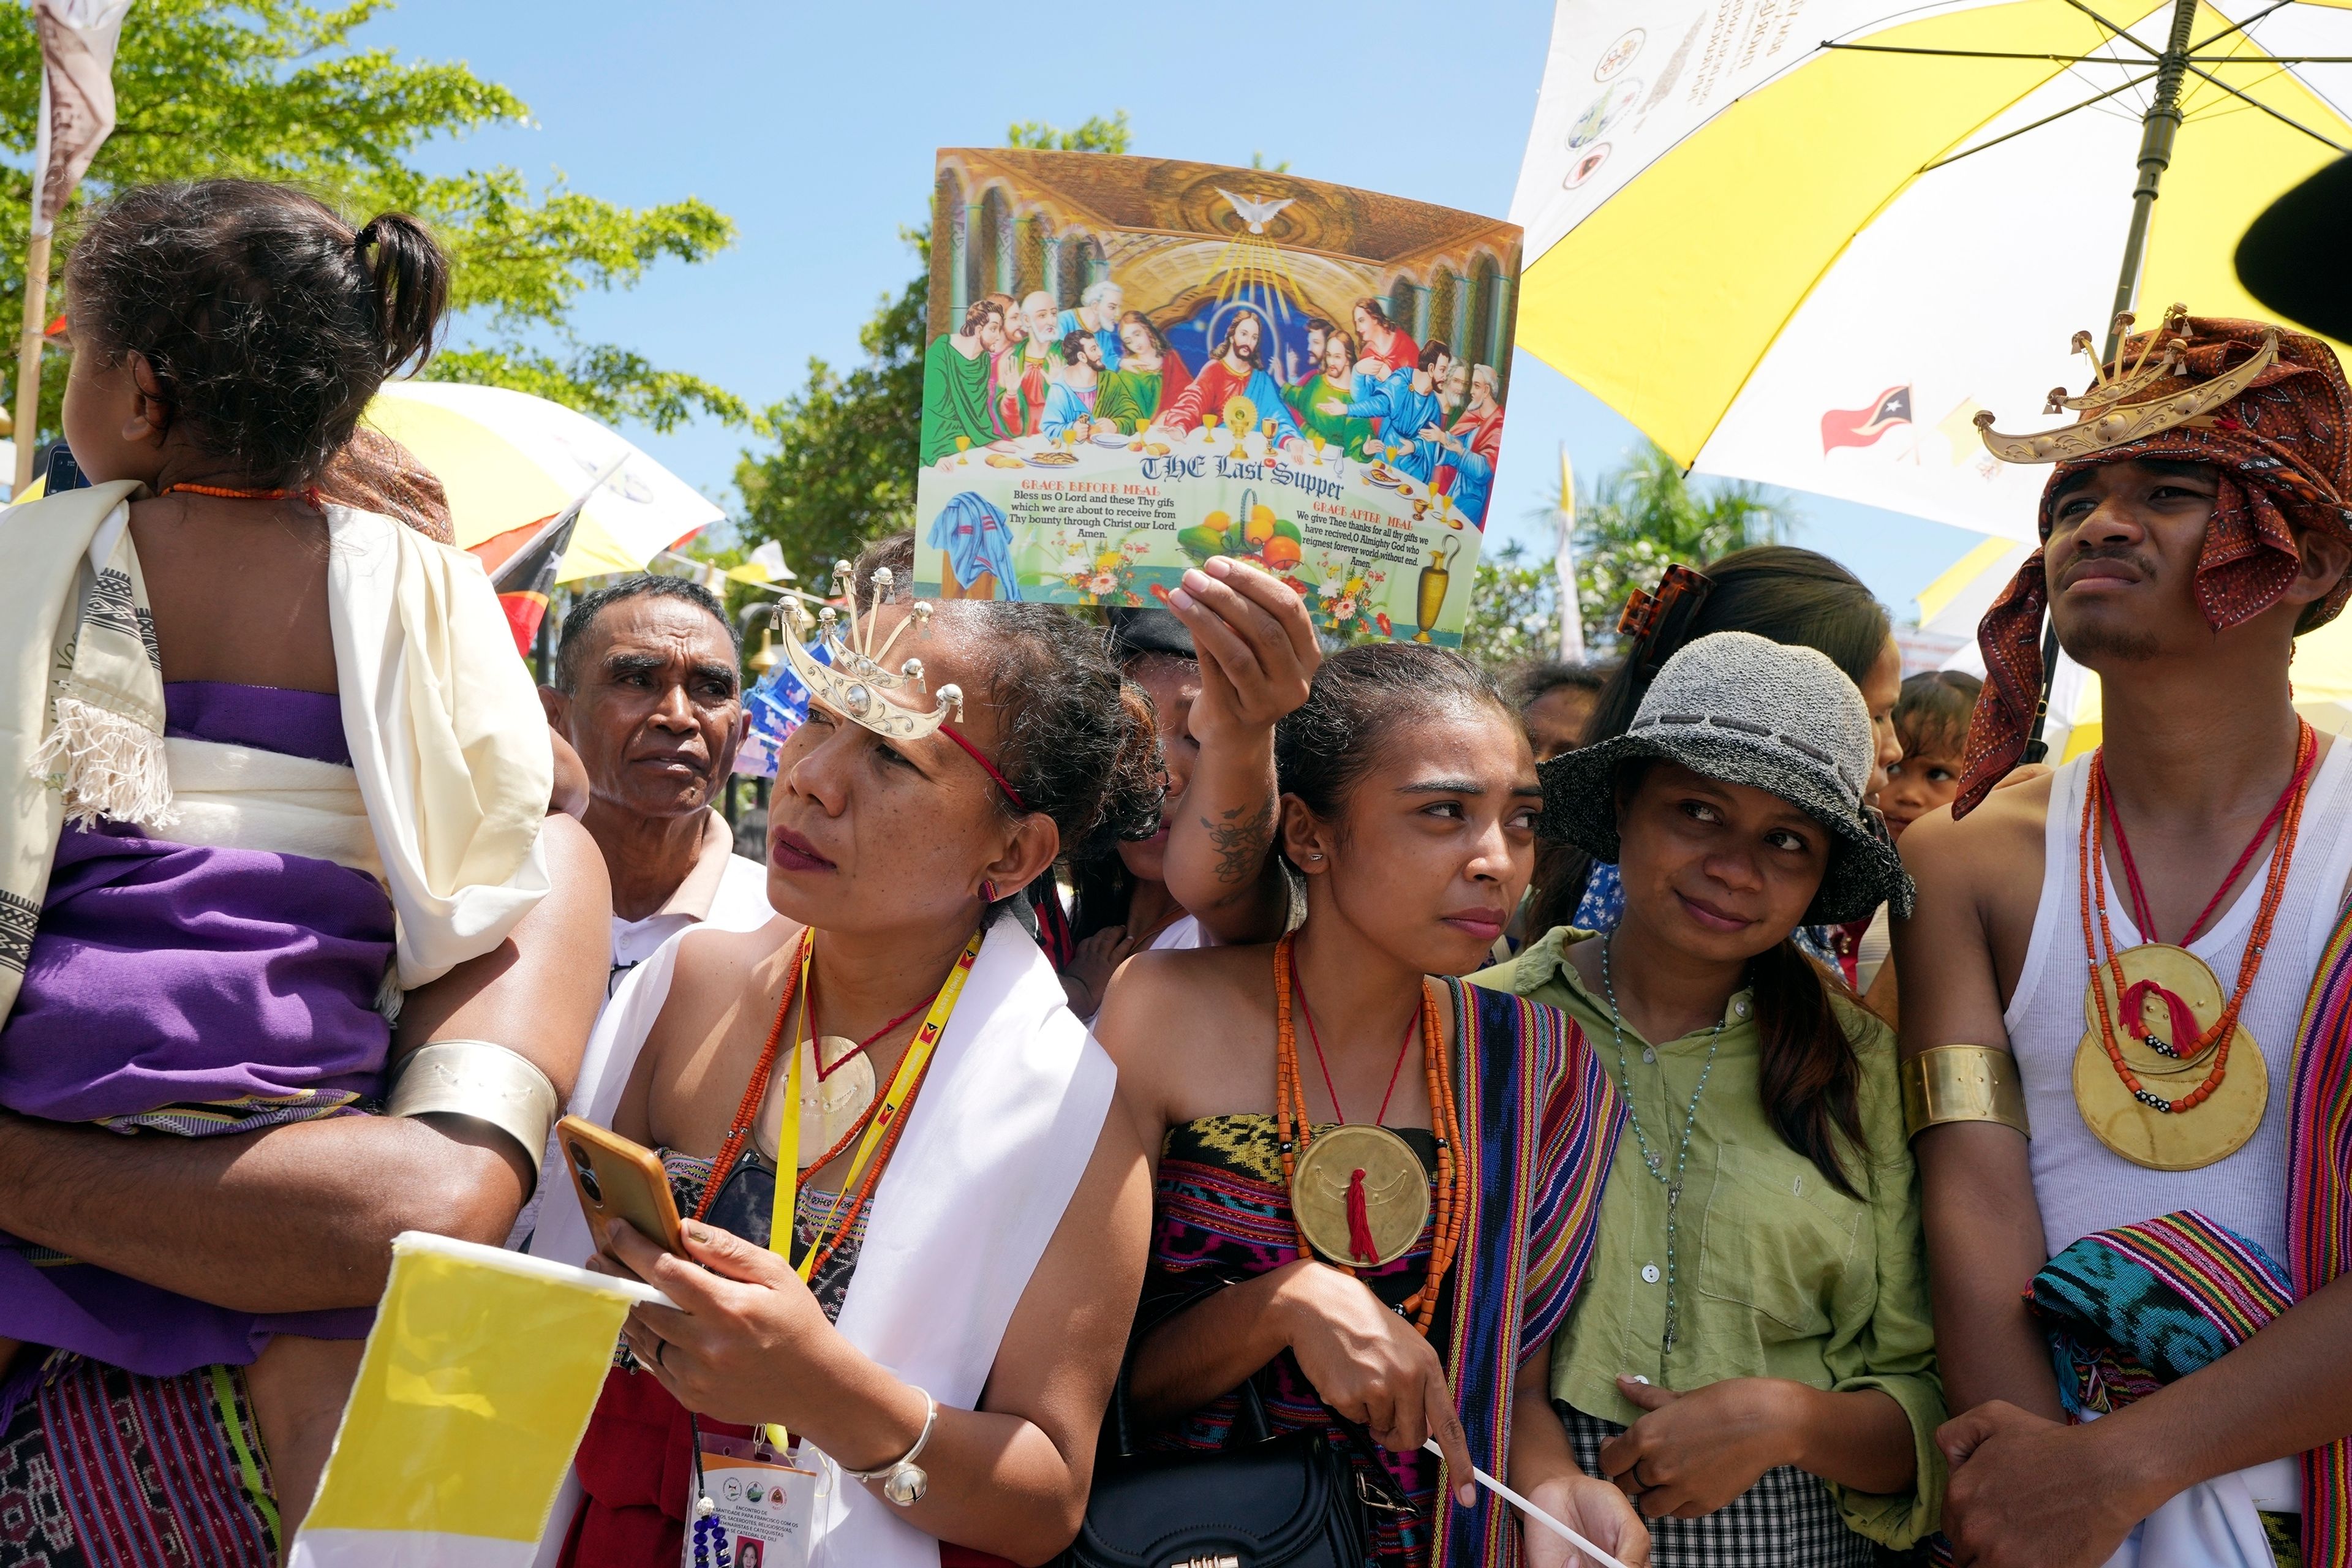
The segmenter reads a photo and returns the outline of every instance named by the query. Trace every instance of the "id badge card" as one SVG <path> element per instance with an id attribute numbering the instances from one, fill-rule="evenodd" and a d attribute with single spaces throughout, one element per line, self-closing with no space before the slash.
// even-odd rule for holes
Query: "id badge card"
<path id="1" fill-rule="evenodd" d="M 738 1438 L 706 1431 L 700 1436 L 701 1490 L 716 1505 L 716 1515 L 707 1520 L 696 1513 L 697 1498 L 690 1495 L 679 1568 L 709 1568 L 725 1562 L 732 1568 L 806 1568 L 817 1479 L 813 1471 L 793 1467 L 759 1438 Z"/>

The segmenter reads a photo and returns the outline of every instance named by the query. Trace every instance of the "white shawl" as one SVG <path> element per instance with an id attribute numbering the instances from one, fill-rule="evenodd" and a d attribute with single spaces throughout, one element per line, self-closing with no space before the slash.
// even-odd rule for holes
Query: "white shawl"
<path id="1" fill-rule="evenodd" d="M 1035 942 L 1014 922 L 1001 919 L 990 930 L 872 1204 L 865 1237 L 836 1326 L 850 1342 L 948 1407 L 975 1407 L 1013 1313 L 1088 1165 L 1113 1099 L 1116 1068 L 1067 1007 L 1061 984 Z M 938 1568 L 938 1543 L 818 1455 L 820 1475 L 811 1568 Z M 570 1111 L 608 1126 L 645 1041 L 668 994 L 679 943 L 691 930 L 667 942 L 625 980 L 592 1035 Z M 583 1264 L 594 1249 L 576 1201 L 562 1194 L 544 1205 L 530 1252 L 567 1263 Z M 569 1483 L 552 1513 L 538 1562 L 553 1563 L 579 1494 Z M 562 1161 L 549 1160 L 541 1182 L 568 1182 Z"/>
<path id="2" fill-rule="evenodd" d="M 536 693 L 478 561 L 376 514 L 327 505 L 329 609 L 343 728 L 375 863 L 397 916 L 397 984 L 410 989 L 497 945 L 549 889 L 540 838 L 553 767 Z M 16 1002 L 62 824 L 111 816 L 184 841 L 271 846 L 270 834 L 296 820 L 341 844 L 353 836 L 318 814 L 349 816 L 348 805 L 298 766 L 237 759 L 239 749 L 164 741 L 164 691 L 142 574 L 127 527 L 136 483 L 118 481 L 13 506 L 0 513 L 0 1019 Z M 173 763 L 187 767 L 192 820 L 179 832 Z M 363 864 L 358 847 L 333 859 Z"/>

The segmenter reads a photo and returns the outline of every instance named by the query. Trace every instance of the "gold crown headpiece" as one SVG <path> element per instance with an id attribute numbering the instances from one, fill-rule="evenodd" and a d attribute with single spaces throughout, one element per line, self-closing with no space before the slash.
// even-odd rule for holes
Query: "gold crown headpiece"
<path id="1" fill-rule="evenodd" d="M 921 659 L 909 656 L 894 673 L 882 664 L 899 637 L 912 626 L 920 637 L 934 609 L 929 602 L 914 602 L 907 619 L 877 648 L 873 645 L 880 610 L 888 599 L 894 578 L 887 567 L 873 572 L 871 601 L 863 618 L 858 613 L 853 568 L 847 561 L 836 561 L 833 578 L 847 606 L 845 636 L 840 614 L 827 605 L 817 616 L 814 637 L 831 663 L 821 663 L 802 646 L 809 632 L 807 613 L 797 600 L 787 596 L 780 608 L 791 632 L 783 643 L 784 658 L 815 699 L 873 731 L 904 741 L 930 734 L 949 720 L 962 717 L 962 693 L 954 683 L 941 685 L 929 711 L 922 711 L 888 700 L 887 693 L 909 688 L 928 692 Z"/>
<path id="2" fill-rule="evenodd" d="M 2113 373 L 2096 357 L 2088 331 L 2076 331 L 2072 347 L 2093 359 L 2093 382 L 2080 396 L 2070 396 L 2063 386 L 2052 389 L 2044 413 L 2075 410 L 2084 416 L 2078 423 L 2043 433 L 2015 437 L 1992 430 L 1993 413 L 1981 409 L 1973 418 L 1989 450 L 2003 461 L 2023 464 L 2051 463 L 2083 458 L 2179 426 L 2210 427 L 2212 411 L 2242 395 L 2277 357 L 2277 331 L 2268 331 L 2260 349 L 2242 364 L 2196 385 L 2168 391 L 2159 390 L 2162 382 L 2186 374 L 2188 310 L 2176 302 L 2167 313 L 2159 330 L 2147 334 L 2128 370 L 2119 349 Z M 2116 318 L 2117 342 L 2123 342 L 2135 318 L 2127 311 Z"/>

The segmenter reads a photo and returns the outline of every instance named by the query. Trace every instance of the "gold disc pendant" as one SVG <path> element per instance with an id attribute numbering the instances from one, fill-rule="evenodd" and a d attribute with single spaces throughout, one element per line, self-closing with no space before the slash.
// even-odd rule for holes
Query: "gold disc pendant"
<path id="1" fill-rule="evenodd" d="M 806 1041 L 801 1045 L 799 1163 L 804 1171 L 849 1132 L 874 1100 L 877 1087 L 868 1055 L 858 1050 L 856 1042 L 842 1037 L 824 1037 L 813 1053 Z M 772 1161 L 777 1155 L 786 1073 L 775 1070 L 762 1101 L 755 1131 L 760 1147 Z M 834 1069 L 820 1080 L 816 1064 L 821 1059 Z"/>
<path id="2" fill-rule="evenodd" d="M 1431 1215 L 1430 1173 L 1408 1142 L 1383 1125 L 1348 1123 L 1318 1133 L 1297 1161 L 1289 1192 L 1298 1228 L 1317 1253 L 1330 1262 L 1354 1267 L 1379 1267 L 1403 1256 L 1420 1237 Z M 1349 1209 L 1360 1199 L 1360 1226 Z"/>
<path id="3" fill-rule="evenodd" d="M 2242 1024 L 2233 1029 L 2224 1077 L 2208 1098 L 2188 1111 L 2161 1111 L 2140 1101 L 2116 1071 L 2101 1040 L 2097 1003 L 2103 998 L 2085 988 L 2086 1032 L 2074 1060 L 2074 1093 L 2085 1125 L 2105 1147 L 2137 1165 L 2164 1171 L 2193 1170 L 2217 1163 L 2242 1148 L 2258 1130 L 2266 1106 L 2269 1077 L 2259 1047 Z M 2216 1026 L 2227 1005 L 2218 979 L 2204 962 L 2178 945 L 2151 943 L 2126 950 L 2116 958 L 2123 973 L 2120 992 L 2111 965 L 2101 963 L 2093 973 L 2093 984 L 2104 996 L 2119 1053 L 2147 1092 L 2172 1102 L 2187 1097 L 2210 1077 L 2220 1053 L 2220 1043 L 2185 1058 L 2169 1055 L 2148 1045 L 2150 1036 L 2170 1047 L 2181 1037 L 2170 1006 L 2153 991 L 2140 993 L 2137 1011 L 2125 1009 L 2121 995 L 2147 982 L 2181 999 L 2199 1036 Z"/>

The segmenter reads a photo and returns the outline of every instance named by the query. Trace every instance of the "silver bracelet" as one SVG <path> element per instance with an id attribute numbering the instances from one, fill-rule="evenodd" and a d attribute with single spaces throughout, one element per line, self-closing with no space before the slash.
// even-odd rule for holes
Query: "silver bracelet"
<path id="1" fill-rule="evenodd" d="M 411 1053 L 397 1065 L 384 1107 L 386 1116 L 454 1115 L 479 1121 L 506 1133 L 520 1146 L 536 1172 L 543 1157 L 550 1131 L 561 1108 L 554 1086 L 541 1069 L 512 1049 L 489 1041 L 461 1039 L 433 1042 Z"/>
<path id="2" fill-rule="evenodd" d="M 928 1489 L 928 1473 L 915 1462 L 924 1449 L 935 1426 L 939 1411 L 938 1404 L 928 1392 L 918 1387 L 916 1391 L 924 1394 L 927 1406 L 926 1421 L 911 1447 L 898 1459 L 872 1470 L 861 1471 L 843 1468 L 845 1477 L 861 1482 L 879 1480 L 883 1496 L 889 1503 L 901 1508 L 910 1507 L 923 1498 Z"/>

